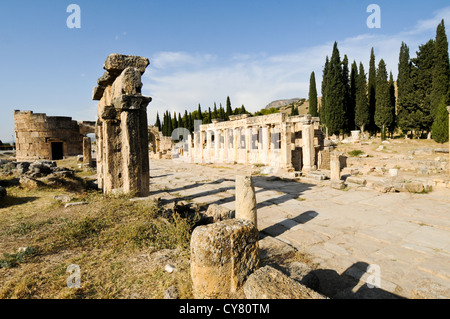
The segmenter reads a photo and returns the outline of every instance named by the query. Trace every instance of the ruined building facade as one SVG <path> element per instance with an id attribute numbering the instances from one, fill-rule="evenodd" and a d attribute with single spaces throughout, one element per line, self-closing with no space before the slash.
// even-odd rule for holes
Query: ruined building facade
<path id="1" fill-rule="evenodd" d="M 75 156 L 83 153 L 83 137 L 90 133 L 94 133 L 95 122 L 77 122 L 70 117 L 52 116 L 48 116 L 43 113 L 34 113 L 31 111 L 26 111 L 14 110 L 15 133 L 16 147 L 16 161 L 23 161 L 46 160 L 57 160 L 62 159 L 67 156 Z"/>
<path id="2" fill-rule="evenodd" d="M 149 161 L 147 107 L 152 98 L 141 95 L 142 86 L 141 77 L 149 63 L 147 58 L 117 54 L 110 54 L 104 64 L 105 74 L 98 79 L 97 84 L 93 91 L 93 100 L 98 100 L 98 107 L 96 127 L 97 155 L 97 167 L 98 187 L 106 193 L 134 193 L 140 196 L 147 196 L 149 192 Z"/>
<path id="3" fill-rule="evenodd" d="M 193 139 L 190 134 L 185 137 L 186 145 L 174 152 L 194 163 L 228 163 L 259 164 L 291 171 L 300 171 L 307 173 L 318 168 L 322 168 L 326 159 L 324 158 L 327 151 L 323 144 L 323 135 L 318 118 L 314 118 L 309 115 L 297 116 L 289 116 L 283 113 L 278 113 L 262 116 L 251 117 L 247 114 L 230 116 L 230 121 L 215 121 L 211 124 L 200 125 L 198 131 L 193 133 Z"/>

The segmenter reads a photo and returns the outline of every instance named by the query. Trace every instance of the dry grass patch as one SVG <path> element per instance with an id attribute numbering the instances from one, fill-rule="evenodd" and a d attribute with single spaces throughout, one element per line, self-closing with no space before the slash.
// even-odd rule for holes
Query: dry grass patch
<path id="1" fill-rule="evenodd" d="M 107 196 L 95 191 L 85 191 L 81 193 L 67 193 L 64 189 L 37 188 L 28 190 L 15 185 L 7 188 L 8 196 L 0 207 L 0 298 L 162 298 L 165 290 L 172 285 L 177 286 L 181 298 L 190 298 L 192 294 L 189 267 L 189 247 L 190 235 L 196 220 L 182 218 L 177 215 L 169 219 L 163 218 L 157 203 L 152 201 L 130 201 L 130 196 Z M 67 288 L 67 267 L 72 264 L 80 265 L 81 273 L 81 287 L 77 289 Z M 64 194 L 69 194 L 74 202 L 83 201 L 88 205 L 66 207 L 52 197 Z M 175 265 L 176 271 L 171 274 L 164 271 L 165 262 Z M 28 254 L 18 254 L 19 247 L 28 247 Z"/>

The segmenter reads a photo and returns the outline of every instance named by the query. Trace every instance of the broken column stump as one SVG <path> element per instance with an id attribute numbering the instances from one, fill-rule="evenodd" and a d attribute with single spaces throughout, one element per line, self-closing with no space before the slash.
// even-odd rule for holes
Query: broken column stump
<path id="1" fill-rule="evenodd" d="M 83 140 L 83 166 L 86 167 L 91 167 L 92 163 L 92 155 L 91 151 L 92 151 L 91 145 L 91 141 L 89 137 L 84 137 Z"/>
<path id="2" fill-rule="evenodd" d="M 240 176 L 236 176 L 235 193 L 235 214 L 236 218 L 246 219 L 254 223 L 257 228 L 257 205 L 255 193 L 255 190 L 251 176 Z"/>
<path id="3" fill-rule="evenodd" d="M 147 107 L 152 98 L 141 95 L 142 82 L 141 77 L 149 63 L 148 58 L 116 54 L 110 54 L 104 64 L 105 74 L 97 80 L 98 86 L 94 88 L 93 99 L 98 101 L 98 118 L 96 126 L 97 156 L 97 169 L 98 187 L 103 189 L 103 193 L 133 193 L 139 196 L 149 196 L 149 166 L 148 143 Z"/>
<path id="4" fill-rule="evenodd" d="M 248 220 L 240 219 L 231 219 L 203 226 L 199 226 L 194 229 L 191 239 L 191 275 L 193 286 L 193 291 L 195 298 L 228 298 L 233 296 L 243 285 L 248 276 L 256 270 L 259 266 L 259 247 L 258 245 L 259 233 L 254 224 Z"/>

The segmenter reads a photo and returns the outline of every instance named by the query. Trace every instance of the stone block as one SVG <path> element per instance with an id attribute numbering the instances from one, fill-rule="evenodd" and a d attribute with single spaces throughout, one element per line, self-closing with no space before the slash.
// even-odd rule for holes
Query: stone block
<path id="1" fill-rule="evenodd" d="M 364 186 L 368 183 L 367 182 L 365 179 L 352 176 L 348 176 L 346 180 L 347 183 L 351 183 L 359 185 Z"/>
<path id="2" fill-rule="evenodd" d="M 137 56 L 126 55 L 118 54 L 110 54 L 107 58 L 104 64 L 103 68 L 107 71 L 113 76 L 118 76 L 124 69 L 128 67 L 132 67 L 137 69 L 143 74 L 146 68 L 150 63 L 148 59 L 143 57 Z"/>
<path id="3" fill-rule="evenodd" d="M 252 221 L 256 227 L 257 225 L 257 205 L 255 193 L 255 188 L 253 184 L 252 176 L 236 176 L 236 187 L 235 185 L 236 193 L 236 201 L 235 205 L 236 209 L 236 218 L 240 218 Z"/>
<path id="4" fill-rule="evenodd" d="M 290 278 L 278 270 L 270 266 L 266 266 L 259 269 L 250 275 L 244 286 L 244 292 L 247 299 L 325 299 L 325 297 Z"/>
<path id="5" fill-rule="evenodd" d="M 259 251 L 258 247 L 259 232 L 253 223 L 247 220 L 241 219 L 231 219 L 208 225 L 196 227 L 192 233 L 191 242 L 191 275 L 193 287 L 193 293 L 196 298 L 227 298 L 235 293 L 242 286 L 249 275 L 259 267 Z"/>

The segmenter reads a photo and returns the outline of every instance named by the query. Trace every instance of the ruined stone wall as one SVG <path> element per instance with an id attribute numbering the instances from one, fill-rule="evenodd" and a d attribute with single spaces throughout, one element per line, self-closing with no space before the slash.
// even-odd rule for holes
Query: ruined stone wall
<path id="1" fill-rule="evenodd" d="M 195 133 L 189 150 L 191 161 L 199 163 L 230 163 L 259 164 L 291 170 L 300 170 L 306 166 L 310 170 L 317 167 L 317 154 L 319 149 L 323 148 L 323 136 L 318 118 L 312 118 L 308 116 L 289 116 L 283 113 L 278 113 L 263 116 L 251 117 L 246 114 L 230 116 L 230 121 L 219 122 L 215 121 L 211 124 L 200 125 L 199 131 Z"/>
<path id="2" fill-rule="evenodd" d="M 62 143 L 62 156 L 75 156 L 83 153 L 83 148 L 82 144 L 83 138 L 78 123 L 69 117 L 50 117 L 43 113 L 34 113 L 31 111 L 25 111 L 15 110 L 14 114 L 16 149 L 16 157 L 17 161 L 29 161 L 41 159 L 51 160 L 56 159 L 56 148 L 54 147 L 52 152 L 52 143 Z"/>
<path id="3" fill-rule="evenodd" d="M 107 57 L 103 67 L 106 71 L 103 76 L 99 78 L 93 92 L 93 100 L 98 100 L 98 119 L 96 125 L 97 157 L 97 168 L 98 186 L 106 193 L 135 193 L 140 196 L 147 196 L 149 192 L 149 159 L 147 114 L 146 110 L 151 98 L 141 95 L 142 82 L 141 77 L 149 63 L 148 58 L 116 54 L 112 54 Z"/>

